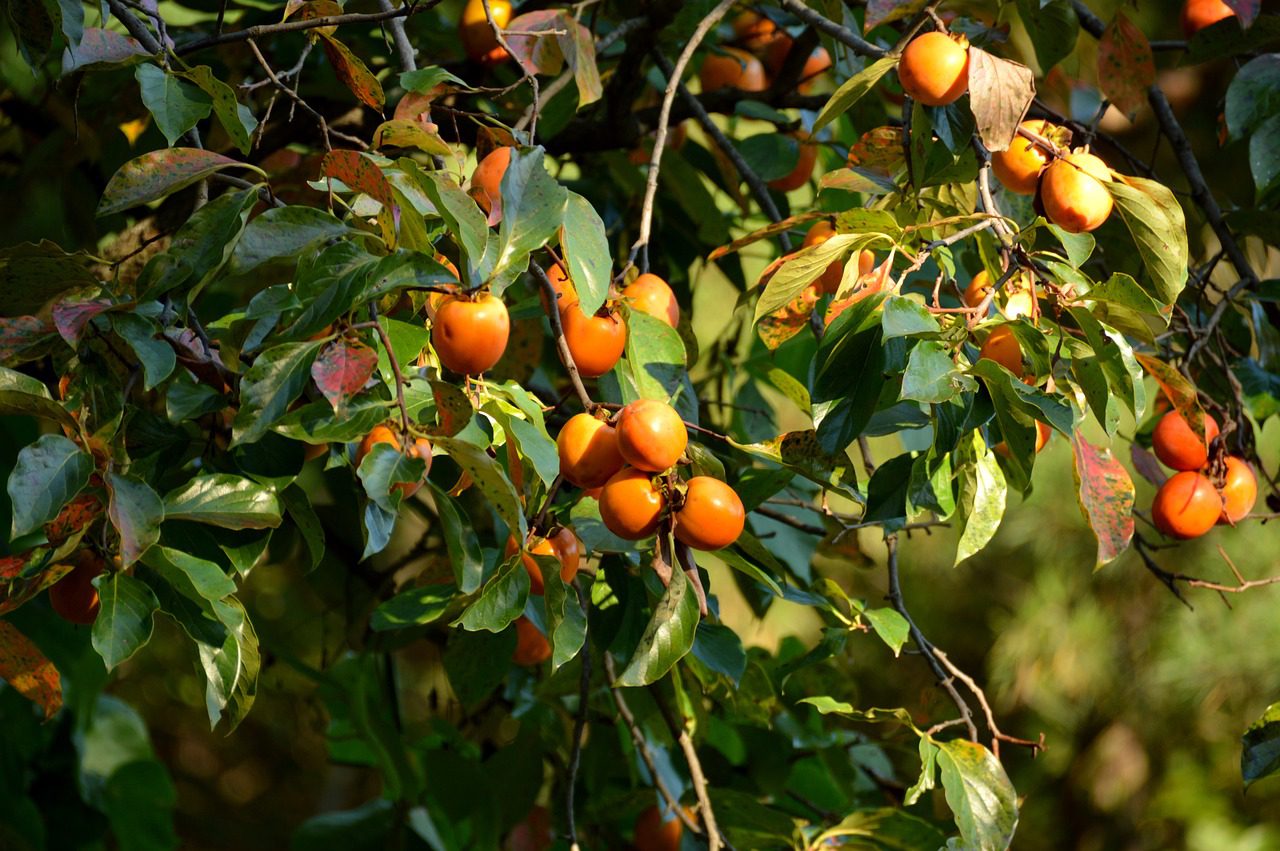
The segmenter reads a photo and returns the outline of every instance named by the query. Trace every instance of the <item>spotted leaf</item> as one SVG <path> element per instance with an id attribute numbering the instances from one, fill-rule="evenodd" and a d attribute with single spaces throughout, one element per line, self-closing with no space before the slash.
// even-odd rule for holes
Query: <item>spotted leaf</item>
<path id="1" fill-rule="evenodd" d="M 1127 549 L 1134 534 L 1133 508 L 1135 492 L 1133 483 L 1126 469 L 1108 450 L 1099 450 L 1084 439 L 1079 430 L 1073 430 L 1071 438 L 1079 505 L 1098 542 L 1095 570 L 1110 562 Z"/>
<path id="2" fill-rule="evenodd" d="M 351 397 L 364 387 L 376 368 L 378 359 L 373 349 L 359 342 L 339 338 L 324 348 L 311 366 L 311 375 L 317 386 L 336 411 L 340 410 Z"/>

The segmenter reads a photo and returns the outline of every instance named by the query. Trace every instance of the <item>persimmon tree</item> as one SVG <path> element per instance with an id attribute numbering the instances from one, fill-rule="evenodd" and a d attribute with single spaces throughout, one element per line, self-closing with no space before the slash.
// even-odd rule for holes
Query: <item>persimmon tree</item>
<path id="1" fill-rule="evenodd" d="M 1 568 L 0 675 L 33 709 L 12 731 L 68 717 L 79 734 L 81 803 L 123 848 L 173 847 L 171 785 L 132 709 L 102 691 L 150 641 L 158 617 L 174 621 L 204 684 L 209 723 L 230 733 L 252 710 L 265 665 L 288 666 L 310 679 L 326 705 L 332 759 L 378 770 L 382 797 L 298 828 L 309 843 L 438 848 L 1006 848 L 1014 839 L 1020 799 L 1003 766 L 1052 745 L 1034 731 L 1001 727 L 977 674 L 963 671 L 912 614 L 912 534 L 957 528 L 956 570 L 991 541 L 1007 509 L 1034 486 L 1037 454 L 1051 440 L 1070 442 L 1080 512 L 1097 539 L 1096 569 L 1146 569 L 1181 600 L 1197 588 L 1234 594 L 1277 580 L 1249 564 L 1226 583 L 1179 567 L 1174 542 L 1265 518 L 1280 492 L 1254 437 L 1280 399 L 1274 282 L 1264 279 L 1280 183 L 1278 25 L 1250 0 L 1187 4 L 1184 41 L 1152 41 L 1122 10 L 1106 21 L 1078 0 L 1000 4 L 777 2 L 397 3 L 61 2 L 8 2 L 15 38 L 36 82 L 75 94 L 80 171 L 99 192 L 96 209 L 64 237 L 0 249 L 0 411 L 39 424 L 7 475 L 13 522 Z M 1253 203 L 1229 206 L 1211 186 L 1156 76 L 1155 49 L 1189 63 L 1238 60 L 1225 94 L 1224 139 L 1248 146 Z M 887 644 L 899 666 L 928 666 L 947 704 L 872 708 L 841 673 L 842 657 Z M 825 626 L 815 647 L 749 648 L 719 615 L 728 591 L 761 616 L 780 600 L 812 609 Z M 253 580 L 268 570 L 288 578 L 287 604 L 337 630 L 259 635 Z M 1180 170 L 1160 173 L 1102 129 L 1105 110 L 1149 111 Z M 414 723 L 400 711 L 409 660 L 428 647 L 457 711 Z M 837 559 L 866 546 L 884 571 L 885 599 L 860 599 L 810 565 L 817 547 Z M 1244 736 L 1243 781 L 1277 772 L 1280 710 L 1275 707 Z M 4 802 L 15 834 L 34 848 L 62 827 L 44 825 L 26 788 Z M 714 266 L 737 294 L 697 300 L 716 320 L 697 327 L 691 282 Z M 1071 116 L 1070 88 L 1100 93 L 1092 121 Z M 1124 456 L 1160 489 L 1140 506 Z M 19 132 L 38 133 L 39 115 L 18 115 Z"/>

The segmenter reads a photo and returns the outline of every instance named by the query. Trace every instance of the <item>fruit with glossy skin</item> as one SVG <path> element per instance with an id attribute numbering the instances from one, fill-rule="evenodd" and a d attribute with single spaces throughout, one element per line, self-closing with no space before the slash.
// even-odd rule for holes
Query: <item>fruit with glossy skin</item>
<path id="1" fill-rule="evenodd" d="M 991 165 L 996 177 L 1011 192 L 1022 195 L 1034 195 L 1042 172 L 1048 164 L 1049 156 L 1044 150 L 1025 137 L 1016 135 L 1007 150 L 991 153 Z M 1019 127 L 1042 136 L 1052 127 L 1051 123 L 1041 120 L 1024 121 Z"/>
<path id="2" fill-rule="evenodd" d="M 472 175 L 469 193 L 477 202 L 487 215 L 487 221 L 490 226 L 498 224 L 502 218 L 501 181 L 510 164 L 513 148 L 509 146 L 503 146 L 494 149 L 479 163 Z"/>
<path id="3" fill-rule="evenodd" d="M 1204 439 L 1198 437 L 1182 415 L 1175 410 L 1163 415 L 1152 435 L 1153 451 L 1159 460 L 1172 469 L 1182 471 L 1200 470 L 1208 462 L 1208 446 L 1219 433 L 1220 429 L 1215 419 L 1206 413 L 1204 417 Z"/>
<path id="4" fill-rule="evenodd" d="M 676 813 L 662 810 L 657 806 L 650 806 L 641 812 L 636 819 L 633 844 L 636 851 L 679 851 L 684 828 L 682 822 Z"/>
<path id="5" fill-rule="evenodd" d="M 80 625 L 88 625 L 94 623 L 100 608 L 99 592 L 92 584 L 93 579 L 106 570 L 106 565 L 102 558 L 90 550 L 80 550 L 73 570 L 49 588 L 49 601 L 54 611 L 65 620 Z"/>
<path id="6" fill-rule="evenodd" d="M 609 372 L 622 356 L 627 338 L 627 324 L 615 307 L 603 315 L 585 315 L 579 310 L 567 310 L 562 312 L 562 330 L 575 364 L 583 377 L 594 378 Z"/>
<path id="7" fill-rule="evenodd" d="M 979 359 L 989 359 L 994 361 L 1020 377 L 1022 373 L 1022 353 L 1020 345 L 1016 337 L 1010 328 L 1006 326 L 1000 326 L 991 332 L 980 348 Z"/>
<path id="8" fill-rule="evenodd" d="M 624 466 L 624 460 L 619 449 L 616 430 L 613 426 L 589 414 L 581 413 L 570 418 L 561 429 L 557 441 L 561 475 L 572 484 L 584 488 L 599 488 Z"/>
<path id="9" fill-rule="evenodd" d="M 1090 232 L 1101 226 L 1108 218 L 1113 208 L 1113 199 L 1105 184 L 1112 181 L 1111 171 L 1101 159 L 1083 150 L 1078 150 L 1057 159 L 1046 168 L 1040 179 L 1040 198 L 1046 214 L 1050 221 L 1071 233 Z"/>
<path id="10" fill-rule="evenodd" d="M 518 665 L 530 667 L 539 665 L 551 658 L 552 649 L 547 639 L 543 634 L 528 618 L 521 616 L 516 619 L 515 624 L 517 641 L 515 650 L 513 654 L 513 662 Z"/>
<path id="11" fill-rule="evenodd" d="M 791 135 L 796 138 L 798 146 L 798 154 L 796 164 L 792 171 L 783 177 L 768 181 L 768 186 L 778 191 L 787 192 L 795 190 L 806 184 L 811 177 L 816 163 L 818 150 L 817 145 L 809 140 L 807 134 L 796 133 Z"/>
<path id="12" fill-rule="evenodd" d="M 767 82 L 764 68 L 759 59 L 747 52 L 734 48 L 723 48 L 721 52 L 710 52 L 704 58 L 700 73 L 701 86 L 704 94 L 723 88 L 732 87 L 748 92 L 759 92 L 767 89 Z"/>
<path id="13" fill-rule="evenodd" d="M 579 568 L 584 550 L 583 543 L 570 527 L 563 526 L 558 529 L 549 537 L 562 566 L 561 571 L 562 582 L 571 582 Z"/>
<path id="14" fill-rule="evenodd" d="M 1257 479 L 1250 465 L 1244 459 L 1234 456 L 1229 456 L 1225 459 L 1226 469 L 1222 491 L 1223 510 L 1218 523 L 1234 524 L 1247 516 L 1254 506 L 1257 496 Z"/>
<path id="15" fill-rule="evenodd" d="M 984 268 L 974 275 L 962 295 L 962 302 L 966 307 L 975 308 L 980 306 L 992 289 L 990 276 Z"/>
<path id="16" fill-rule="evenodd" d="M 459 37 L 465 52 L 470 59 L 491 65 L 500 63 L 509 58 L 508 52 L 499 45 L 486 16 L 483 0 L 468 0 L 459 23 Z M 490 0 L 489 5 L 494 22 L 501 29 L 506 28 L 512 16 L 512 6 L 509 0 Z"/>
<path id="17" fill-rule="evenodd" d="M 684 503 L 676 514 L 675 534 L 678 539 L 696 549 L 705 550 L 718 550 L 736 541 L 744 529 L 745 515 L 744 506 L 735 491 L 726 483 L 708 476 L 695 476 L 687 482 Z"/>
<path id="18" fill-rule="evenodd" d="M 1188 39 L 1192 37 L 1200 30 L 1227 18 L 1236 17 L 1236 12 L 1229 6 L 1221 0 L 1186 0 L 1182 8 L 1180 19 L 1181 27 L 1184 34 Z"/>
<path id="19" fill-rule="evenodd" d="M 632 467 L 649 472 L 661 472 L 673 467 L 687 448 L 688 432 L 678 412 L 668 404 L 657 400 L 641 399 L 624 406 L 616 419 L 617 444 L 623 459 Z"/>
<path id="20" fill-rule="evenodd" d="M 580 552 L 575 552 L 570 554 L 573 559 L 572 570 L 566 564 L 554 540 L 550 538 L 529 537 L 522 550 L 518 546 L 514 537 L 509 537 L 505 549 L 506 558 L 510 558 L 520 550 L 522 563 L 530 579 L 530 594 L 537 596 L 543 595 L 545 585 L 541 568 L 534 556 L 553 556 L 560 562 L 560 575 L 563 582 L 570 582 L 576 574 Z"/>
<path id="21" fill-rule="evenodd" d="M 963 36 L 952 37 L 937 31 L 917 36 L 904 50 L 898 65 L 899 80 L 905 93 L 920 103 L 930 106 L 945 106 L 959 99 L 968 88 L 968 69 L 969 65 L 968 44 Z"/>
<path id="22" fill-rule="evenodd" d="M 1218 521 L 1223 512 L 1223 500 L 1211 481 L 1200 472 L 1184 471 L 1171 476 L 1158 490 L 1151 508 L 1153 522 L 1160 531 L 1168 536 L 1185 540 L 1201 536 L 1210 530 Z"/>
<path id="23" fill-rule="evenodd" d="M 660 276 L 650 273 L 643 273 L 623 289 L 623 296 L 632 309 L 654 317 L 674 328 L 679 324 L 680 310 L 679 305 L 670 286 Z"/>
<path id="24" fill-rule="evenodd" d="M 599 508 L 602 520 L 607 528 L 617 537 L 627 540 L 639 540 L 653 535 L 656 530 L 666 503 L 663 493 L 653 482 L 650 473 L 630 467 L 624 467 L 605 484 L 599 498 Z"/>
<path id="25" fill-rule="evenodd" d="M 475 297 L 448 296 L 441 305 L 432 324 L 431 336 L 432 344 L 445 367 L 454 372 L 466 375 L 478 375 L 493 367 L 501 358 L 506 348 L 510 331 L 510 322 L 507 309 L 502 300 L 490 294 L 486 293 Z"/>
<path id="26" fill-rule="evenodd" d="M 556 304 L 558 309 L 562 314 L 571 307 L 576 306 L 579 302 L 574 284 L 561 264 L 557 262 L 546 268 L 547 276 L 557 297 Z M 545 291 L 540 290 L 539 295 L 546 310 L 547 304 L 547 299 Z"/>
<path id="27" fill-rule="evenodd" d="M 385 425 L 378 425 L 373 428 L 360 443 L 356 455 L 356 466 L 359 466 L 376 445 L 383 443 L 389 445 L 397 451 L 402 451 L 402 445 L 399 436 Z M 426 465 L 423 474 L 424 480 L 430 469 L 432 458 L 432 447 L 429 441 L 423 438 L 416 438 L 410 454 L 424 461 Z M 400 492 L 403 498 L 407 499 L 420 489 L 422 481 L 414 482 L 397 482 L 391 488 Z"/>

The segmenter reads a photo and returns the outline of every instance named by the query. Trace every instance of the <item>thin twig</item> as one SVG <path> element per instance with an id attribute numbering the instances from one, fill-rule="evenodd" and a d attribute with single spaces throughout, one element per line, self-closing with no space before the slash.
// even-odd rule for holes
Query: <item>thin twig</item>
<path id="1" fill-rule="evenodd" d="M 444 0 L 425 0 L 416 4 L 403 6 L 390 12 L 362 13 L 335 15 L 306 19 L 294 19 L 272 24 L 259 25 L 196 40 L 174 49 L 175 56 L 183 56 L 217 46 L 284 33 L 304 31 L 313 29 L 363 23 L 379 23 L 390 19 L 410 16 L 430 9 L 440 4 Z"/>
<path id="2" fill-rule="evenodd" d="M 672 737 L 676 739 L 685 757 L 690 773 L 690 777 L 699 805 L 708 840 L 709 851 L 716 851 L 729 845 L 720 832 L 709 795 L 705 775 L 686 723 L 680 723 L 669 708 L 664 697 L 655 685 L 650 685 L 649 690 Z"/>
<path id="3" fill-rule="evenodd" d="M 539 281 L 547 302 L 547 313 L 560 358 L 569 376 L 573 387 L 584 407 L 589 413 L 595 406 L 585 387 L 564 334 L 560 314 L 557 294 L 545 270 L 537 262 L 531 262 L 530 267 Z"/>
<path id="4" fill-rule="evenodd" d="M 283 82 L 279 78 L 267 62 L 257 45 L 255 40 L 249 39 L 247 43 L 256 60 L 276 88 L 315 119 L 319 125 L 323 136 L 323 141 L 326 151 L 332 150 L 330 135 L 336 136 L 350 143 L 363 150 L 368 150 L 368 145 L 361 139 L 330 128 L 325 118 Z"/>
<path id="5" fill-rule="evenodd" d="M 385 350 L 393 375 L 396 387 L 396 396 L 401 415 L 402 427 L 407 440 L 411 423 L 404 392 L 405 383 L 401 369 L 394 355 L 394 351 L 387 331 L 379 317 L 376 302 L 369 301 L 369 310 L 372 322 Z"/>
<path id="6" fill-rule="evenodd" d="M 886 50 L 870 43 L 851 30 L 830 20 L 814 10 L 800 0 L 779 0 L 780 6 L 804 22 L 850 48 L 855 53 L 865 56 L 879 58 L 889 54 Z"/>
<path id="7" fill-rule="evenodd" d="M 502 49 L 516 61 L 522 73 L 521 82 L 527 81 L 531 89 L 534 108 L 529 125 L 529 138 L 531 144 L 535 138 L 539 111 L 540 96 L 539 83 L 535 74 L 521 62 L 511 47 L 503 31 L 494 18 L 489 0 L 482 0 L 486 18 L 493 36 Z M 531 33 L 529 35 L 544 36 L 548 33 Z"/>

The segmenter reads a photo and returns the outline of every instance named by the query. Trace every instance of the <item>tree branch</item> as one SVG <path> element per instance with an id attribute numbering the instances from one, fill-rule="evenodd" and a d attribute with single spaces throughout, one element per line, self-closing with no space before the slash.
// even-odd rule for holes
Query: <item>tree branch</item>
<path id="1" fill-rule="evenodd" d="M 423 0 L 416 4 L 403 6 L 398 9 L 373 13 L 357 13 L 327 16 L 302 20 L 288 20 L 273 24 L 258 25 L 235 31 L 223 33 L 190 42 L 175 48 L 174 53 L 179 57 L 217 46 L 284 33 L 303 31 L 325 27 L 364 23 L 378 23 L 392 19 L 407 17 L 430 9 L 440 4 L 444 0 Z M 119 0 L 108 0 L 115 3 Z"/>
<path id="2" fill-rule="evenodd" d="M 569 376 L 572 385 L 585 409 L 589 412 L 595 408 L 595 404 L 586 390 L 563 331 L 556 291 L 545 271 L 540 264 L 531 261 L 530 266 L 540 284 L 547 303 L 547 313 L 560 358 Z"/>
<path id="3" fill-rule="evenodd" d="M 779 0 L 779 5 L 802 21 L 845 45 L 858 54 L 869 57 L 878 58 L 888 55 L 889 51 L 872 44 L 851 30 L 834 22 L 812 9 L 800 0 Z"/>
<path id="4" fill-rule="evenodd" d="M 391 30 L 393 42 L 396 48 L 402 70 L 406 72 L 417 70 L 415 51 L 407 36 L 403 16 L 393 16 L 388 19 L 388 26 Z M 379 0 L 379 6 L 385 14 L 397 11 L 393 6 L 390 0 Z M 406 4 L 406 8 L 411 8 L 411 4 Z"/>

